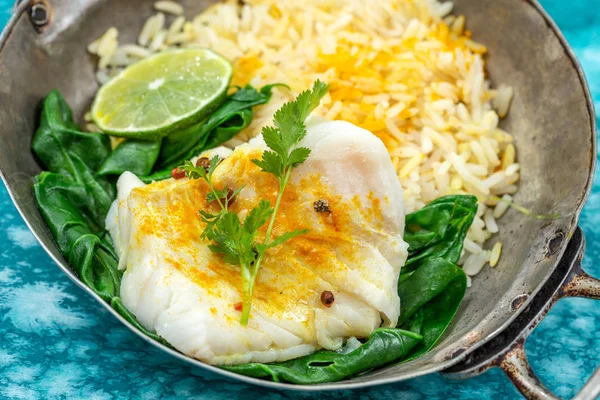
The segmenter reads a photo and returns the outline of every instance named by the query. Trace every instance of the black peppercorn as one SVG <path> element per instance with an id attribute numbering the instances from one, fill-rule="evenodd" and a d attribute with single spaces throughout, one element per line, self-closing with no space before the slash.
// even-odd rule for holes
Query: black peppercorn
<path id="1" fill-rule="evenodd" d="M 319 199 L 313 203 L 314 210 L 319 213 L 331 213 L 329 203 L 327 199 Z"/>

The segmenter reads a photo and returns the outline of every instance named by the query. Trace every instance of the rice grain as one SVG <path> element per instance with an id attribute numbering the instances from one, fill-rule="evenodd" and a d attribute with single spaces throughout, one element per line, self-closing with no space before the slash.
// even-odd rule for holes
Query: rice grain
<path id="1" fill-rule="evenodd" d="M 512 201 L 512 196 L 511 196 L 507 194 L 503 196 L 502 196 L 501 200 L 496 206 L 494 210 L 493 216 L 497 219 L 501 218 L 508 209 L 509 208 Z"/>
<path id="2" fill-rule="evenodd" d="M 490 257 L 490 266 L 494 268 L 497 264 L 501 255 L 502 248 L 502 244 L 501 242 L 497 242 L 492 249 Z"/>
<path id="3" fill-rule="evenodd" d="M 184 12 L 184 8 L 179 4 L 173 1 L 169 1 L 166 0 L 162 1 L 158 1 L 154 3 L 154 6 L 155 10 L 175 15 L 182 15 Z"/>

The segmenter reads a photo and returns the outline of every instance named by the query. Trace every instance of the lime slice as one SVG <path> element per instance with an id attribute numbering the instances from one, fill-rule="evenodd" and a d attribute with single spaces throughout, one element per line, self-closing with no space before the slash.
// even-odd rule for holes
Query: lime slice
<path id="1" fill-rule="evenodd" d="M 232 66 L 226 59 L 206 49 L 179 49 L 162 52 L 144 59 L 130 66 L 104 85 L 98 92 L 92 108 L 92 118 L 99 128 L 105 132 L 115 136 L 143 139 L 151 139 L 165 136 L 177 129 L 185 127 L 200 121 L 211 113 L 224 101 L 232 74 Z"/>

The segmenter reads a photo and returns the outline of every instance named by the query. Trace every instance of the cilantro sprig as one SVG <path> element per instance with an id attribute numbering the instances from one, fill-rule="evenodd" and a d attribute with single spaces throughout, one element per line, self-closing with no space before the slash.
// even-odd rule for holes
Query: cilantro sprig
<path id="1" fill-rule="evenodd" d="M 284 192 L 291 176 L 292 170 L 306 161 L 310 154 L 310 149 L 298 145 L 306 135 L 305 120 L 318 105 L 329 89 L 329 86 L 317 80 L 312 89 L 301 93 L 296 100 L 285 104 L 274 114 L 274 127 L 264 127 L 261 133 L 269 150 L 264 151 L 261 158 L 252 160 L 263 172 L 272 174 L 278 179 L 279 185 L 278 195 L 274 207 L 267 199 L 262 199 L 257 206 L 253 208 L 242 222 L 236 213 L 229 210 L 230 201 L 244 188 L 239 188 L 232 192 L 228 187 L 220 191 L 213 186 L 212 177 L 220 161 L 219 157 L 212 157 L 209 168 L 199 167 L 187 162 L 182 167 L 190 179 L 202 179 L 208 183 L 210 191 L 207 195 L 207 202 L 217 202 L 221 211 L 215 214 L 203 210 L 199 212 L 202 220 L 206 225 L 201 237 L 212 242 L 209 246 L 210 250 L 221 255 L 226 263 L 240 266 L 243 285 L 243 300 L 241 324 L 246 325 L 249 319 L 255 282 L 266 251 L 308 231 L 304 229 L 298 229 L 272 238 L 276 219 L 283 197 Z M 264 238 L 259 241 L 259 231 L 268 221 L 268 226 Z"/>

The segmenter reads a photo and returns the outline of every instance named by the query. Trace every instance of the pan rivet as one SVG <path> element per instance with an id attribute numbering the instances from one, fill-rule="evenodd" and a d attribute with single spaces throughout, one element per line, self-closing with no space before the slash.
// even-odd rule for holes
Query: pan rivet
<path id="1" fill-rule="evenodd" d="M 515 311 L 519 309 L 526 301 L 529 297 L 529 294 L 524 294 L 517 296 L 512 300 L 511 305 L 511 311 Z"/>
<path id="2" fill-rule="evenodd" d="M 32 21 L 34 25 L 40 27 L 46 25 L 49 21 L 49 14 L 45 4 L 41 3 L 37 3 L 31 6 L 30 12 L 30 16 Z"/>
<path id="3" fill-rule="evenodd" d="M 546 248 L 546 252 L 545 256 L 550 257 L 557 253 L 559 251 L 564 240 L 564 234 L 561 230 L 557 230 L 559 231 L 556 231 L 552 238 L 548 240 Z"/>

